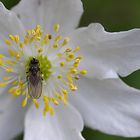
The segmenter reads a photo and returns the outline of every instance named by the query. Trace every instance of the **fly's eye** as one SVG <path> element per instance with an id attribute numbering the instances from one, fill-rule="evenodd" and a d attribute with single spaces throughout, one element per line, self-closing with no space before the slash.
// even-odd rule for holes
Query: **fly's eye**
<path id="1" fill-rule="evenodd" d="M 36 59 L 34 57 L 31 61 L 31 64 L 38 64 L 40 62 Z"/>

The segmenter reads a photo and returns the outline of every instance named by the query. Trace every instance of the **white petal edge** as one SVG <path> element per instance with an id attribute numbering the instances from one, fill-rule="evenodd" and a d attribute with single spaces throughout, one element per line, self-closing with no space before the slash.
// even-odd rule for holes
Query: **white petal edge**
<path id="1" fill-rule="evenodd" d="M 26 29 L 30 29 L 34 28 L 37 24 L 39 24 L 43 27 L 44 31 L 46 31 L 50 33 L 52 32 L 51 30 L 53 29 L 53 25 L 59 23 L 61 28 L 62 26 L 62 31 L 60 30 L 61 32 L 65 33 L 69 32 L 73 30 L 77 27 L 81 16 L 83 12 L 83 8 L 82 3 L 80 0 L 29 0 L 21 0 L 21 1 L 18 5 L 13 8 L 13 11 L 17 13 L 21 20 L 24 24 Z"/>
<path id="2" fill-rule="evenodd" d="M 13 35 L 18 35 L 22 38 L 23 38 L 25 31 L 24 33 L 24 28 L 22 24 L 18 18 L 17 18 L 16 14 L 11 11 L 7 10 L 1 2 L 0 3 L 0 53 L 5 54 L 7 55 L 8 51 L 8 46 L 4 43 L 5 39 L 8 39 L 10 34 Z"/>
<path id="3" fill-rule="evenodd" d="M 31 106 L 31 107 L 27 113 L 25 123 L 25 131 L 24 140 L 84 140 L 84 139 L 81 134 L 81 132 L 83 129 L 83 123 L 82 119 L 80 115 L 74 107 L 70 105 L 59 105 L 59 106 L 55 108 L 55 112 L 54 116 L 50 116 L 49 113 L 45 118 L 42 114 L 42 110 L 40 109 L 36 110 L 34 106 Z"/>
<path id="4" fill-rule="evenodd" d="M 10 95 L 9 94 L 5 92 L 5 94 L 1 95 L 0 96 L 0 139 L 3 140 L 10 140 L 17 136 L 17 135 L 21 134 L 24 128 L 24 119 L 26 111 L 26 108 L 23 109 L 21 106 L 22 99 L 20 98 L 15 98 Z"/>
<path id="5" fill-rule="evenodd" d="M 110 33 L 105 31 L 102 25 L 97 23 L 93 24 L 92 24 L 87 27 L 81 28 L 75 31 L 71 36 L 71 42 L 75 45 L 79 44 L 81 48 L 81 52 L 83 56 L 83 63 L 81 63 L 81 67 L 83 67 L 88 70 L 88 74 L 87 76 L 92 78 L 95 77 L 100 79 L 105 78 L 117 78 L 117 74 L 116 73 L 120 74 L 122 76 L 126 76 L 133 72 L 134 71 L 140 68 L 140 62 L 139 64 L 140 56 L 139 54 L 140 50 L 140 29 L 134 29 L 127 31 Z"/>
<path id="6" fill-rule="evenodd" d="M 135 137 L 140 136 L 140 91 L 128 86 L 119 79 L 109 79 L 99 80 L 95 79 L 93 80 L 86 78 L 82 79 L 79 83 L 79 89 L 74 98 L 73 94 L 70 99 L 71 99 L 71 103 L 79 110 L 81 114 L 84 119 L 86 125 L 91 128 L 99 130 L 106 133 L 128 137 Z"/>

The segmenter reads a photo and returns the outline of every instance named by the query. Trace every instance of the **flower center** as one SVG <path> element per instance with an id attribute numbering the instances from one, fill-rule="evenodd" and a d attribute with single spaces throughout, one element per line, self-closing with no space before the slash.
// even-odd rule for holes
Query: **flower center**
<path id="1" fill-rule="evenodd" d="M 72 47 L 69 42 L 71 40 L 67 37 L 60 36 L 59 29 L 60 28 L 59 24 L 55 24 L 52 35 L 44 33 L 38 24 L 35 29 L 28 30 L 24 38 L 21 38 L 17 35 L 9 35 L 9 39 L 5 39 L 5 44 L 9 47 L 8 51 L 9 55 L 0 54 L 0 66 L 4 72 L 5 75 L 1 81 L 0 86 L 8 86 L 9 88 L 8 92 L 14 96 L 20 96 L 20 95 L 24 97 L 22 104 L 23 108 L 26 106 L 29 99 L 32 100 L 36 108 L 39 108 L 39 102 L 43 102 L 40 100 L 42 99 L 44 103 L 43 114 L 44 115 L 49 112 L 52 116 L 54 113 L 54 106 L 58 106 L 60 104 L 68 104 L 68 93 L 72 92 L 77 90 L 76 81 L 80 79 L 81 75 L 84 75 L 88 72 L 79 68 L 79 65 L 81 61 L 82 57 L 78 55 L 78 51 L 80 50 L 80 46 Z"/>

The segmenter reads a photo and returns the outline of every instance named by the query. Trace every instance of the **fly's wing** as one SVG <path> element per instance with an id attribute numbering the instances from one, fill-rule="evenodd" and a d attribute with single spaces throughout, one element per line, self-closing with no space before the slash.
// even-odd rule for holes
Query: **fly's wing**
<path id="1" fill-rule="evenodd" d="M 28 81 L 28 92 L 31 97 L 35 99 L 37 99 L 41 96 L 42 92 L 42 79 L 39 72 L 38 72 L 36 76 L 34 76 L 31 74 L 29 74 Z"/>

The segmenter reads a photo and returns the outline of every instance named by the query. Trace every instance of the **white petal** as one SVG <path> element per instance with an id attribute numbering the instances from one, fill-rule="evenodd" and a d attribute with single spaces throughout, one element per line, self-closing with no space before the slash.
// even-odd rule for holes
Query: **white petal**
<path id="1" fill-rule="evenodd" d="M 21 98 L 15 98 L 10 95 L 6 95 L 9 94 L 5 92 L 5 94 L 1 95 L 0 96 L 0 139 L 3 140 L 10 140 L 21 133 L 23 131 L 24 125 L 24 118 L 26 110 L 24 107 L 24 110 L 21 106 Z"/>
<path id="2" fill-rule="evenodd" d="M 80 18 L 83 11 L 83 9 L 82 4 L 80 0 L 29 0 L 21 0 L 21 2 L 13 9 L 18 15 L 24 24 L 27 29 L 31 29 L 35 27 L 37 24 L 41 24 L 41 25 L 46 32 L 46 29 L 49 33 L 53 27 L 53 25 L 58 23 L 63 28 L 63 32 L 73 31 L 72 30 L 78 25 L 79 21 Z"/>
<path id="3" fill-rule="evenodd" d="M 60 105 L 55 109 L 55 113 L 53 117 L 49 115 L 45 116 L 47 117 L 42 116 L 42 112 L 41 108 L 40 110 L 35 109 L 34 106 L 32 106 L 27 114 L 25 124 L 25 133 L 24 140 L 84 140 L 80 132 L 82 131 L 83 127 L 83 122 L 79 113 L 70 105 L 64 106 L 65 105 Z"/>
<path id="4" fill-rule="evenodd" d="M 99 80 L 83 79 L 78 83 L 80 83 L 78 92 L 75 96 L 75 98 L 73 94 L 71 97 L 72 102 L 79 110 L 83 117 L 85 121 L 86 125 L 92 128 L 100 130 L 106 133 L 125 136 L 133 137 L 136 136 L 140 136 L 140 91 L 130 87 L 125 84 L 119 79 L 109 79 Z"/>
<path id="5" fill-rule="evenodd" d="M 0 1 L 0 53 L 4 53 L 5 55 L 7 52 L 7 48 L 8 50 L 7 44 L 6 46 L 4 42 L 6 38 L 7 40 L 10 33 L 12 35 L 17 35 L 17 34 L 22 38 L 24 34 L 24 26 L 23 28 L 22 24 L 14 13 L 6 9 L 2 3 Z"/>
<path id="6" fill-rule="evenodd" d="M 140 56 L 140 29 L 134 29 L 129 31 L 121 32 L 109 33 L 105 31 L 103 27 L 99 24 L 92 24 L 87 27 L 78 30 L 72 35 L 72 39 L 74 43 L 80 45 L 81 47 L 81 51 L 84 57 L 83 59 L 86 62 L 82 64 L 82 67 L 86 67 L 88 70 L 88 76 L 91 77 L 103 78 L 112 77 L 117 77 L 116 73 L 118 73 L 122 76 L 125 76 L 136 70 L 140 68 L 140 62 L 139 64 Z"/>

